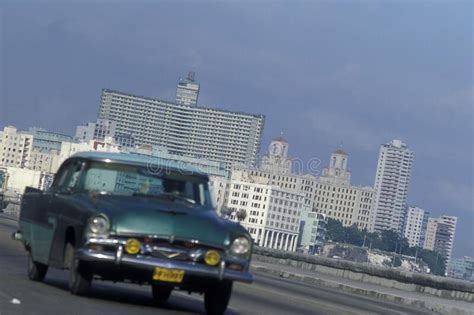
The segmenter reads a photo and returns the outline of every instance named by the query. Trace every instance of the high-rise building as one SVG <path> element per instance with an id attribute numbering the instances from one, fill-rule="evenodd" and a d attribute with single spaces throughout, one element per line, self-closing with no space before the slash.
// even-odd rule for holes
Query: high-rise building
<path id="1" fill-rule="evenodd" d="M 409 245 L 410 247 L 419 246 L 423 247 L 424 243 L 427 226 L 429 216 L 429 212 L 422 209 L 418 207 L 410 206 L 407 210 L 403 236 L 408 239 Z"/>
<path id="2" fill-rule="evenodd" d="M 448 216 L 444 215 L 438 218 L 429 218 L 428 221 L 424 246 L 425 249 L 432 250 L 436 251 L 444 257 L 445 262 L 445 266 L 448 267 L 451 257 L 454 244 L 456 226 L 457 224 L 457 217 L 453 216 Z"/>
<path id="3" fill-rule="evenodd" d="M 391 142 L 381 145 L 379 155 L 374 187 L 376 191 L 375 206 L 375 219 L 373 223 L 373 229 L 379 232 L 383 230 L 394 230 L 400 234 L 402 233 L 404 224 L 407 197 L 413 160 L 414 156 L 413 151 L 409 149 L 407 145 L 400 140 L 392 140 Z"/>
<path id="4" fill-rule="evenodd" d="M 135 140 L 136 145 L 148 144 L 166 147 L 171 154 L 197 157 L 225 163 L 228 168 L 234 164 L 254 165 L 260 146 L 265 116 L 194 106 L 177 104 L 160 100 L 138 96 L 110 90 L 103 90 L 98 118 L 114 120 L 116 124 L 116 132 L 131 135 Z"/>
<path id="5" fill-rule="evenodd" d="M 197 105 L 200 87 L 199 83 L 196 82 L 194 78 L 195 74 L 194 72 L 189 72 L 186 79 L 182 79 L 182 78 L 178 81 L 175 100 L 177 104 L 195 106 Z"/>
<path id="6" fill-rule="evenodd" d="M 25 168 L 29 167 L 33 145 L 33 136 L 31 133 L 19 131 L 13 126 L 6 126 L 0 133 L 0 166 L 5 166 L 21 168 Z"/>

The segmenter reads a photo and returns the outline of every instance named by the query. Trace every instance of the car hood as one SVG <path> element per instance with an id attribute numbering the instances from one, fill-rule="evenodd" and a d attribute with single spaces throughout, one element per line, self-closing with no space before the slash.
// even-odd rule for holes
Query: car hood
<path id="1" fill-rule="evenodd" d="M 177 201 L 171 202 L 147 198 L 123 196 L 110 196 L 106 195 L 97 197 L 94 203 L 98 211 L 106 214 L 111 220 L 111 230 L 119 235 L 134 234 L 155 235 L 159 237 L 172 237 L 183 240 L 195 240 L 201 243 L 222 247 L 227 247 L 232 239 L 241 235 L 248 235 L 247 231 L 240 225 L 220 218 L 214 210 L 206 208 L 187 205 Z"/>

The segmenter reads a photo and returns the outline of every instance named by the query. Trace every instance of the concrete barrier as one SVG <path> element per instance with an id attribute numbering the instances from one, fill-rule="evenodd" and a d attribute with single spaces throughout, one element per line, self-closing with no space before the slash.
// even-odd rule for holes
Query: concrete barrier
<path id="1" fill-rule="evenodd" d="M 466 281 L 459 280 L 436 276 L 397 270 L 397 269 L 384 268 L 353 262 L 341 260 L 275 250 L 257 247 L 254 250 L 253 260 L 274 264 L 286 265 L 306 270 L 312 271 L 337 277 L 349 279 L 412 292 L 418 292 L 451 299 L 474 302 L 474 284 Z"/>

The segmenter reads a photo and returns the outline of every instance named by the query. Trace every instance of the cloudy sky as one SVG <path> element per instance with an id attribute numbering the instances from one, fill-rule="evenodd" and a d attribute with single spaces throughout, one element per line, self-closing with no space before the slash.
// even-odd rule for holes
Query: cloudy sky
<path id="1" fill-rule="evenodd" d="M 373 185 L 379 145 L 395 138 L 403 139 L 416 153 L 408 199 L 410 203 L 431 211 L 433 215 L 449 214 L 459 216 L 454 256 L 474 255 L 473 156 L 473 2 L 433 1 L 353 1 L 325 2 L 268 1 L 200 2 L 196 1 L 126 2 L 97 1 L 88 3 L 39 1 L 3 2 L 0 7 L 0 127 L 11 124 L 21 128 L 39 126 L 54 131 L 72 134 L 77 124 L 93 120 L 96 116 L 102 87 L 169 100 L 174 98 L 176 81 L 190 70 L 196 71 L 201 87 L 199 105 L 266 114 L 263 151 L 271 139 L 283 132 L 290 143 L 290 155 L 303 159 L 320 158 L 325 165 L 331 151 L 342 142 L 350 157 L 349 163 L 355 184 Z"/>

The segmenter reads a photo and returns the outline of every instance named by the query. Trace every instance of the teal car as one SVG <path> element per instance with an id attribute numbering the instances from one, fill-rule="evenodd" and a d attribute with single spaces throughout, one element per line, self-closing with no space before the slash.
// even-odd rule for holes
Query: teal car
<path id="1" fill-rule="evenodd" d="M 203 293 L 206 311 L 210 314 L 222 314 L 226 309 L 231 295 L 233 281 L 252 282 L 253 278 L 249 270 L 252 248 L 252 242 L 249 234 L 242 226 L 219 217 L 212 205 L 208 185 L 209 179 L 207 175 L 189 167 L 138 155 L 88 152 L 73 155 L 62 164 L 50 189 L 43 191 L 32 188 L 27 188 L 22 199 L 19 226 L 15 239 L 21 239 L 28 254 L 28 275 L 31 280 L 43 281 L 49 267 L 69 270 L 69 287 L 72 294 L 87 295 L 93 279 L 130 282 L 150 285 L 154 299 L 161 304 L 167 300 L 174 289 Z"/>

